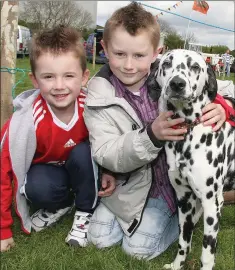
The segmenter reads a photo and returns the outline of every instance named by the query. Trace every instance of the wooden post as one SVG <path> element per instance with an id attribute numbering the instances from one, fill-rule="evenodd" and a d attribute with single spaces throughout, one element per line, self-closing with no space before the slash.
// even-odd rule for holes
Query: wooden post
<path id="1" fill-rule="evenodd" d="M 17 55 L 16 48 L 17 35 L 18 17 L 18 1 L 7 1 L 5 0 L 1 2 L 1 67 L 15 68 L 16 64 L 16 53 Z M 12 98 L 12 88 L 14 84 L 15 80 L 15 75 L 7 72 L 1 72 L 1 128 L 6 121 L 11 115 L 13 111 Z"/>
<path id="2" fill-rule="evenodd" d="M 95 66 L 96 54 L 96 36 L 94 37 L 93 46 L 93 70 L 95 70 Z"/>

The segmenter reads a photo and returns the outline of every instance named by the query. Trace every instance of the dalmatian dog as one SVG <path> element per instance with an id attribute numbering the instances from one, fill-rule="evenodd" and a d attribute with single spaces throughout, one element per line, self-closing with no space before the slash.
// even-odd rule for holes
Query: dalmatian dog
<path id="1" fill-rule="evenodd" d="M 169 175 L 171 183 L 175 190 L 177 196 L 180 232 L 177 256 L 173 262 L 164 266 L 165 269 L 179 270 L 182 269 L 187 255 L 191 248 L 191 241 L 194 227 L 203 211 L 204 227 L 204 233 L 201 258 L 201 270 L 212 270 L 215 263 L 215 256 L 219 226 L 219 220 L 223 203 L 223 187 L 225 183 L 231 183 L 234 179 L 235 167 L 234 169 L 235 157 L 235 129 L 227 121 L 218 132 L 212 132 L 212 126 L 205 127 L 200 123 L 199 119 L 202 115 L 202 108 L 207 104 L 213 102 L 217 94 L 217 81 L 213 70 L 204 60 L 201 55 L 193 51 L 183 50 L 173 50 L 162 56 L 158 67 L 153 75 L 154 83 L 150 83 L 149 94 L 154 100 L 159 100 L 159 111 L 165 111 L 170 110 L 174 111 L 176 117 L 185 117 L 185 126 L 188 131 L 183 141 L 167 142 L 165 147 L 167 156 L 167 161 L 169 168 Z"/>

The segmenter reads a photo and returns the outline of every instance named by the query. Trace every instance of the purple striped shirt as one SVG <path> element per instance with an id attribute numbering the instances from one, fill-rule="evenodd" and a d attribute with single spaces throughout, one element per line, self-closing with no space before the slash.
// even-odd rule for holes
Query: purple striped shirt
<path id="1" fill-rule="evenodd" d="M 142 87 L 141 86 L 139 95 L 134 94 L 130 91 L 126 89 L 119 79 L 118 79 L 113 74 L 110 79 L 116 91 L 116 96 L 125 99 L 133 108 L 136 112 L 143 125 L 146 126 L 150 123 L 154 121 L 154 120 L 159 114 L 158 106 L 158 102 L 155 102 L 150 99 L 147 92 L 147 87 L 145 83 Z M 158 157 L 152 162 L 152 166 L 154 174 L 153 182 L 151 187 L 149 197 L 155 198 L 160 195 L 164 198 L 172 212 L 176 211 L 175 199 L 174 192 L 169 180 L 168 173 L 168 169 L 166 161 L 166 156 L 164 148 L 163 148 L 158 155 Z"/>

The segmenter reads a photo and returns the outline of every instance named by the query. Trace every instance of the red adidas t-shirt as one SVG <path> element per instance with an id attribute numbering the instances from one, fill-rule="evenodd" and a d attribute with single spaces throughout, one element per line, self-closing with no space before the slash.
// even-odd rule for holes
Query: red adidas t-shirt
<path id="1" fill-rule="evenodd" d="M 42 97 L 40 94 L 33 104 L 33 115 L 37 141 L 37 146 L 35 155 L 33 159 L 33 164 L 42 163 L 63 164 L 68 158 L 70 152 L 76 145 L 82 141 L 86 140 L 88 137 L 88 132 L 84 122 L 83 116 L 85 95 L 86 94 L 80 93 L 75 103 L 75 110 L 74 115 L 70 122 L 67 125 L 59 120 L 52 111 L 50 107 Z"/>

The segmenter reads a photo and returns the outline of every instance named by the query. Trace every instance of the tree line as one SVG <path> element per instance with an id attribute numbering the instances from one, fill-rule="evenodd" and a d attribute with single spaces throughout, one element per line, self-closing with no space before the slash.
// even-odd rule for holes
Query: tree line
<path id="1" fill-rule="evenodd" d="M 80 6 L 79 5 L 79 1 L 66 0 L 68 1 L 20 1 L 19 25 L 25 26 L 31 29 L 32 33 L 36 32 L 42 29 L 56 26 L 57 25 L 73 26 L 74 27 L 82 32 L 84 40 L 86 40 L 89 34 L 95 30 L 90 28 L 90 26 L 92 23 L 92 18 L 91 14 Z M 186 33 L 179 33 L 170 25 L 162 19 L 158 19 L 160 26 L 161 30 L 165 35 L 165 41 L 164 43 L 167 49 L 185 48 L 184 47 Z M 209 46 L 211 47 L 203 46 L 202 48 L 202 52 L 206 53 L 223 54 L 228 48 L 227 46 L 220 45 L 216 46 Z M 187 36 L 186 48 L 188 48 L 188 43 L 191 42 L 195 43 L 197 40 L 193 32 L 189 32 Z M 232 51 L 231 54 L 235 55 L 235 51 Z"/>

